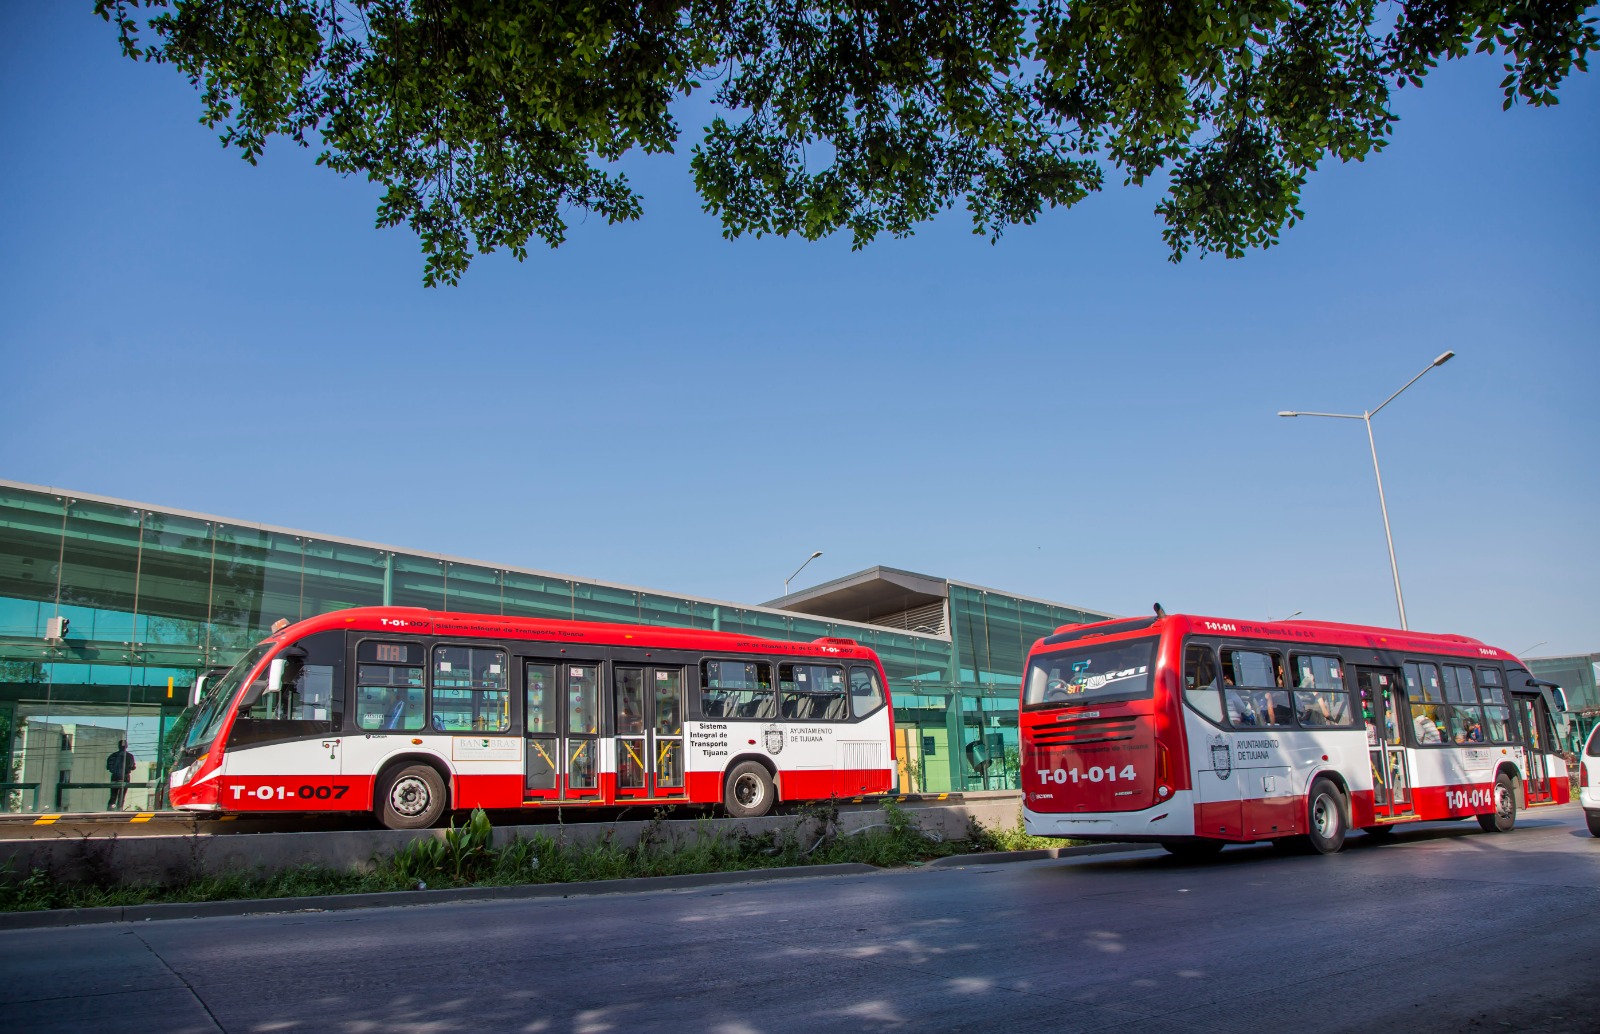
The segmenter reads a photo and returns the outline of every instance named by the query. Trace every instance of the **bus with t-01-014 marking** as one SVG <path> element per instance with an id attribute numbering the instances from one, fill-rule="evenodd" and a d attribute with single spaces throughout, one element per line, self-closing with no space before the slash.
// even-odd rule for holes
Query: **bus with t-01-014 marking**
<path id="1" fill-rule="evenodd" d="M 1510 831 L 1518 809 L 1568 802 L 1571 790 L 1552 730 L 1552 696 L 1515 656 L 1470 638 L 1316 621 L 1256 622 L 1165 614 L 1158 606 L 1154 617 L 1065 626 L 1033 644 L 1020 696 L 1024 825 L 1032 835 L 1159 843 L 1177 855 L 1204 855 L 1233 842 L 1271 841 L 1336 853 L 1352 826 L 1380 835 L 1408 822 L 1473 816 L 1488 831 Z"/>
<path id="2" fill-rule="evenodd" d="M 434 825 L 447 810 L 719 803 L 739 818 L 766 814 L 776 802 L 887 792 L 893 783 L 892 716 L 885 677 L 875 652 L 847 638 L 789 642 L 716 631 L 434 612 L 417 608 L 377 607 L 338 611 L 292 624 L 259 643 L 209 688 L 193 711 L 170 778 L 170 799 L 177 808 L 208 812 L 371 811 L 390 829 Z"/>

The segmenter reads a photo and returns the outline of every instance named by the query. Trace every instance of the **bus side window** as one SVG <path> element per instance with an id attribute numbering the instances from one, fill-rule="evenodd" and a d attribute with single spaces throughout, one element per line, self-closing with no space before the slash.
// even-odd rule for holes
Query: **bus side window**
<path id="1" fill-rule="evenodd" d="M 357 649 L 356 701 L 354 710 L 357 728 L 363 731 L 416 731 L 424 728 L 426 703 L 424 686 L 423 647 L 419 643 L 369 641 L 361 642 Z"/>
<path id="2" fill-rule="evenodd" d="M 1221 723 L 1223 714 L 1222 702 L 1219 694 L 1217 666 L 1210 647 L 1198 644 L 1191 644 L 1186 648 L 1184 667 L 1184 697 L 1189 706 L 1215 723 Z"/>
<path id="3" fill-rule="evenodd" d="M 1479 692 L 1484 703 L 1485 729 L 1489 740 L 1499 743 L 1511 742 L 1508 701 L 1506 697 L 1503 678 L 1498 668 L 1480 667 L 1477 671 Z"/>
<path id="4" fill-rule="evenodd" d="M 1472 668 L 1463 665 L 1447 664 L 1443 667 L 1445 697 L 1449 704 L 1449 741 L 1458 744 L 1480 743 L 1484 741 L 1483 712 L 1479 704 Z"/>
<path id="5" fill-rule="evenodd" d="M 1423 662 L 1406 662 L 1403 667 L 1415 741 L 1419 745 L 1437 745 L 1443 742 L 1443 733 L 1448 723 L 1444 709 L 1438 670 L 1435 665 Z"/>
<path id="6" fill-rule="evenodd" d="M 870 714 L 883 706 L 884 694 L 875 669 L 868 666 L 857 665 L 850 668 L 850 691 L 852 712 L 858 718 Z"/>
<path id="7" fill-rule="evenodd" d="M 844 675 L 843 668 L 838 666 L 796 663 L 784 663 L 779 665 L 780 716 L 787 719 L 811 721 L 846 719 Z"/>
<path id="8" fill-rule="evenodd" d="M 1269 726 L 1292 726 L 1294 722 L 1288 689 L 1283 688 L 1283 666 L 1281 656 L 1275 652 L 1230 648 L 1221 650 L 1224 695 L 1226 699 L 1230 718 L 1235 724 Z"/>
<path id="9" fill-rule="evenodd" d="M 715 708 L 716 717 L 730 718 L 771 719 L 777 715 L 777 706 L 771 678 L 771 665 L 766 662 L 752 662 L 725 660 L 702 661 L 702 713 L 709 718 Z"/>
<path id="10" fill-rule="evenodd" d="M 499 733 L 510 730 L 510 695 L 507 685 L 505 652 L 492 647 L 440 645 L 433 649 L 431 701 L 432 727 L 438 731 Z"/>
<path id="11" fill-rule="evenodd" d="M 1351 721 L 1350 697 L 1343 678 L 1343 665 L 1340 657 L 1296 654 L 1291 656 L 1291 669 L 1294 674 L 1294 708 L 1301 724 L 1309 726 L 1347 726 Z"/>

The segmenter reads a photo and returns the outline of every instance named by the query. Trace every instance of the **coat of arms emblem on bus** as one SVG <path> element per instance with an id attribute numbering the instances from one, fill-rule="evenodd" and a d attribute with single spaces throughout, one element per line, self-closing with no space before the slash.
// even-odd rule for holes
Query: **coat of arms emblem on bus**
<path id="1" fill-rule="evenodd" d="M 782 727 L 778 725 L 769 725 L 764 727 L 763 733 L 766 750 L 773 755 L 781 754 L 784 747 L 784 732 Z"/>
<path id="2" fill-rule="evenodd" d="M 1212 767 L 1219 779 L 1227 780 L 1231 775 L 1231 746 L 1225 737 L 1219 735 L 1212 737 L 1210 744 L 1210 755 Z"/>

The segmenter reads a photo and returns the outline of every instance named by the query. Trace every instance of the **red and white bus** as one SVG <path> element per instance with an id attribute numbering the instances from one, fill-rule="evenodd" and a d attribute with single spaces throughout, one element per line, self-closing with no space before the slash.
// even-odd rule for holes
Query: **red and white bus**
<path id="1" fill-rule="evenodd" d="M 1336 853 L 1351 826 L 1381 834 L 1408 822 L 1475 816 L 1488 831 L 1509 831 L 1519 808 L 1567 802 L 1571 797 L 1565 766 L 1556 752 L 1548 694 L 1515 656 L 1471 638 L 1315 621 L 1260 622 L 1166 614 L 1158 608 L 1155 617 L 1066 626 L 1033 644 L 1021 693 L 1022 780 L 1025 828 L 1036 835 L 1095 840 L 1158 842 L 1177 855 L 1214 853 L 1228 843 L 1269 840 Z"/>
<path id="2" fill-rule="evenodd" d="M 502 617 L 387 607 L 344 610 L 301 621 L 261 641 L 210 688 L 196 709 L 169 779 L 172 805 L 207 812 L 371 811 L 389 828 L 420 828 L 437 823 L 446 810 L 721 803 L 736 817 L 765 815 L 776 802 L 887 792 L 893 780 L 892 717 L 885 676 L 875 652 L 847 638 L 786 642 L 715 631 Z"/>

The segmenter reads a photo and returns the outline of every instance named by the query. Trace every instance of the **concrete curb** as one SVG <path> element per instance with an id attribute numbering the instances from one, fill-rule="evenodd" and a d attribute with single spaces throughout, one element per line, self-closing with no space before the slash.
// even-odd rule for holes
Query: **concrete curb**
<path id="1" fill-rule="evenodd" d="M 450 889 L 183 903 L 172 903 L 0 913 L 0 930 L 63 927 L 107 923 L 236 916 L 411 906 L 481 900 L 512 900 L 646 892 L 826 876 L 880 874 L 885 870 L 863 863 L 839 863 L 835 864 L 584 882 L 457 888 Z"/>
<path id="2" fill-rule="evenodd" d="M 963 867 L 970 865 L 993 864 L 1030 861 L 1120 853 L 1149 850 L 1160 845 L 1139 843 L 1111 843 L 1013 851 L 983 852 L 939 858 L 923 864 L 920 869 Z"/>

